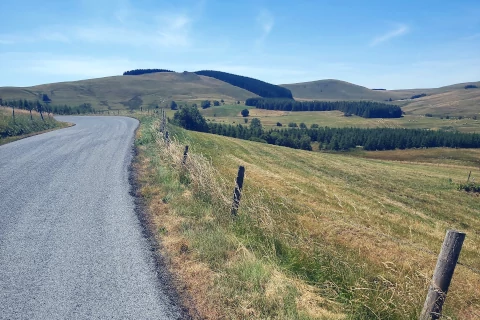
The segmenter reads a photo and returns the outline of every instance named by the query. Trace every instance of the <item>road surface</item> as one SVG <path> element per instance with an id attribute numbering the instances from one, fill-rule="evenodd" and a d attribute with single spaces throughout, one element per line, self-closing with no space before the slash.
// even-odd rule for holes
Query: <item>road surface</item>
<path id="1" fill-rule="evenodd" d="M 14 142 L 0 147 L 0 319 L 180 319 L 180 311 L 166 294 L 167 290 L 158 282 L 156 266 L 148 241 L 142 234 L 142 227 L 135 212 L 134 199 L 129 194 L 130 189 L 128 168 L 132 158 L 131 151 L 135 129 L 139 123 L 135 119 L 120 117 L 59 117 L 59 120 L 76 123 L 76 126 L 43 134 Z"/>

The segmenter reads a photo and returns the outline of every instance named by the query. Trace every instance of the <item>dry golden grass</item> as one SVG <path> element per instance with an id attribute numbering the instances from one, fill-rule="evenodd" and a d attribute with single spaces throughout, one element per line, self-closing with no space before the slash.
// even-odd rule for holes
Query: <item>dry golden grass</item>
<path id="1" fill-rule="evenodd" d="M 478 170 L 471 162 L 480 160 L 480 154 L 474 153 L 460 165 L 438 162 L 433 166 L 424 155 L 418 163 L 412 155 L 407 162 L 365 159 L 349 156 L 308 152 L 199 133 L 178 131 L 181 144 L 174 143 L 167 149 L 156 135 L 156 148 L 147 144 L 144 153 L 153 177 L 155 171 L 165 172 L 164 165 L 178 178 L 146 179 L 151 190 L 144 191 L 151 199 L 151 211 L 159 217 L 156 224 L 169 230 L 160 236 L 174 264 L 173 270 L 185 284 L 185 290 L 190 295 L 201 316 L 208 318 L 262 318 L 269 314 L 272 319 L 304 318 L 413 319 L 421 308 L 446 228 L 456 228 L 466 232 L 467 236 L 460 260 L 473 268 L 480 269 L 480 226 L 478 198 L 456 190 L 456 183 L 463 182 L 470 169 L 479 177 Z M 445 306 L 446 315 L 461 319 L 477 319 L 475 312 L 479 309 L 480 275 L 463 266 L 458 265 Z M 246 166 L 245 188 L 239 213 L 241 221 L 234 224 L 228 219 L 232 183 L 239 165 Z M 184 143 L 190 145 L 191 157 L 185 169 L 180 166 Z M 273 313 L 272 309 L 288 310 L 281 314 Z M 171 205 L 160 204 L 159 199 L 166 199 Z M 185 184 L 178 182 L 186 177 L 189 182 Z M 213 236 L 218 237 L 209 242 L 205 239 Z M 307 272 L 319 271 L 314 277 Z M 148 135 L 157 130 L 142 131 Z M 182 251 L 182 244 L 190 249 Z M 290 253 L 283 257 L 282 250 Z"/>
<path id="2" fill-rule="evenodd" d="M 462 115 L 467 116 L 480 115 L 480 89 L 459 89 L 452 91 L 430 95 L 413 101 L 402 108 L 405 112 L 414 114 L 423 115 L 427 113 L 438 115 L 452 115 L 457 116 Z"/>

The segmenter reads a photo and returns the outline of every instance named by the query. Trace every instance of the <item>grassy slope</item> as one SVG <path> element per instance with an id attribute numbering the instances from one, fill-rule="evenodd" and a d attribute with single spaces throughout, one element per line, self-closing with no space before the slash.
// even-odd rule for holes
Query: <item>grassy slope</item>
<path id="1" fill-rule="evenodd" d="M 42 121 L 40 115 L 35 112 L 32 113 L 33 117 L 33 121 L 31 120 L 28 112 L 24 110 L 15 110 L 15 122 L 13 122 L 12 113 L 12 108 L 0 107 L 0 133 L 8 131 L 10 132 L 8 136 L 4 137 L 0 136 L 0 145 L 24 138 L 36 134 L 55 129 L 67 127 L 67 123 L 58 122 L 44 114 L 45 121 Z"/>
<path id="2" fill-rule="evenodd" d="M 401 118 L 397 119 L 367 119 L 355 116 L 349 117 L 344 117 L 342 112 L 335 111 L 319 112 L 292 112 L 276 111 L 257 109 L 240 105 L 224 105 L 226 106 L 213 107 L 200 111 L 209 120 L 221 123 L 236 124 L 244 124 L 244 119 L 239 112 L 246 108 L 251 112 L 249 118 L 259 118 L 265 127 L 275 127 L 278 121 L 285 127 L 291 122 L 295 122 L 299 124 L 303 122 L 309 126 L 315 123 L 321 126 L 340 127 L 357 127 L 368 128 L 377 127 L 410 128 L 457 130 L 463 132 L 480 132 L 480 120 L 466 119 L 459 120 L 455 119 L 441 119 L 438 117 L 427 117 L 420 115 L 408 114 Z M 173 113 L 168 116 L 173 116 Z"/>
<path id="3" fill-rule="evenodd" d="M 193 296 L 195 304 L 201 315 L 211 319 L 223 316 L 229 318 L 324 319 L 415 319 L 422 306 L 426 291 L 446 229 L 453 227 L 468 233 L 460 261 L 480 270 L 479 246 L 480 224 L 477 197 L 456 190 L 456 184 L 464 181 L 470 169 L 478 176 L 478 167 L 471 166 L 480 160 L 479 151 L 455 150 L 468 156 L 470 161 L 454 164 L 436 159 L 435 165 L 429 164 L 427 155 L 421 161 L 405 162 L 365 159 L 351 156 L 307 152 L 206 134 L 173 130 L 182 141 L 180 145 L 171 145 L 169 153 L 177 155 L 169 159 L 163 143 L 152 143 L 157 129 L 144 119 L 137 142 L 140 146 L 143 171 L 143 195 L 150 199 L 150 207 L 161 238 L 174 266 L 174 270 L 185 283 L 185 291 Z M 458 319 L 478 319 L 479 313 L 480 276 L 460 265 L 456 271 L 445 307 L 446 314 Z M 232 183 L 238 165 L 246 165 L 245 187 L 238 219 L 234 224 L 228 217 Z M 191 159 L 186 171 L 179 166 L 184 143 L 190 145 Z M 210 178 L 198 179 L 202 175 L 194 172 L 200 162 Z M 199 153 L 212 160 L 202 162 Z M 224 183 L 206 183 L 213 180 L 223 179 Z"/>
<path id="4" fill-rule="evenodd" d="M 308 82 L 293 84 L 288 84 L 280 85 L 291 90 L 294 98 L 299 99 L 330 100 L 371 100 L 384 101 L 390 98 L 394 100 L 411 97 L 400 92 L 392 93 L 388 91 L 378 91 L 343 81 L 331 79 L 326 80 L 323 80 Z"/>
<path id="5" fill-rule="evenodd" d="M 465 90 L 464 86 L 468 84 L 474 84 L 480 87 L 480 82 L 461 83 L 437 88 L 403 89 L 399 90 L 375 90 L 347 82 L 333 79 L 320 80 L 308 82 L 280 85 L 291 90 L 293 94 L 294 98 L 310 100 L 367 100 L 384 101 L 390 98 L 394 100 L 401 99 L 407 99 L 414 95 L 424 93 L 431 95 L 449 92 L 459 90 Z"/>
<path id="6" fill-rule="evenodd" d="M 201 76 L 191 73 L 156 73 L 138 76 L 118 76 L 70 82 L 48 84 L 25 88 L 0 87 L 0 96 L 4 99 L 22 99 L 33 100 L 38 99 L 38 94 L 46 92 L 52 100 L 52 104 L 78 105 L 82 103 L 90 103 L 98 109 L 105 109 L 109 106 L 114 109 L 119 108 L 126 108 L 125 104 L 133 99 L 138 101 L 138 107 L 159 104 L 165 100 L 179 100 L 183 101 L 209 99 L 232 101 L 241 100 L 255 96 L 253 93 L 212 78 Z"/>
<path id="7" fill-rule="evenodd" d="M 405 112 L 413 114 L 422 115 L 429 113 L 437 115 L 450 115 L 459 116 L 457 115 L 471 116 L 480 114 L 480 89 L 470 89 L 466 90 L 462 88 L 456 90 L 436 94 L 417 99 L 416 99 L 402 108 Z"/>
<path id="8" fill-rule="evenodd" d="M 281 85 L 291 90 L 295 98 L 310 100 L 314 99 L 319 100 L 369 100 L 384 101 L 390 98 L 394 100 L 403 99 L 407 99 L 416 94 L 426 93 L 428 96 L 423 98 L 407 101 L 402 101 L 404 112 L 420 115 L 428 113 L 440 115 L 466 115 L 470 116 L 479 113 L 480 107 L 480 89 L 474 89 L 464 90 L 465 84 L 474 84 L 480 87 L 480 82 L 464 83 L 437 88 L 427 89 L 417 89 L 395 90 L 379 91 L 370 89 L 343 81 L 329 79 L 302 83 Z"/>

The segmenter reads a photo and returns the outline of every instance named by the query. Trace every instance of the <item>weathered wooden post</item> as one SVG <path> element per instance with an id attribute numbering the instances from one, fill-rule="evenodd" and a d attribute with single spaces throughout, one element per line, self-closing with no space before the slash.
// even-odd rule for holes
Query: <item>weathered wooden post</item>
<path id="1" fill-rule="evenodd" d="M 443 306 L 454 271 L 466 234 L 455 230 L 447 230 L 447 231 L 438 259 L 432 280 L 422 312 L 420 316 L 420 320 L 435 320 L 440 318 Z"/>
<path id="2" fill-rule="evenodd" d="M 236 180 L 236 184 L 234 190 L 233 201 L 232 205 L 231 214 L 236 217 L 239 206 L 241 198 L 242 191 L 244 179 L 245 171 L 245 167 L 243 166 L 239 166 L 239 168 Z"/>
<path id="3" fill-rule="evenodd" d="M 15 107 L 12 103 L 12 112 L 13 122 L 15 125 Z"/>
<path id="4" fill-rule="evenodd" d="M 185 147 L 185 148 L 183 156 L 182 164 L 185 165 L 186 163 L 186 162 L 188 155 L 188 149 L 189 149 L 188 145 L 186 146 Z"/>
<path id="5" fill-rule="evenodd" d="M 169 145 L 169 135 L 168 131 L 165 131 L 165 142 L 168 147 Z"/>
<path id="6" fill-rule="evenodd" d="M 467 179 L 467 183 L 469 183 L 469 180 L 471 175 L 471 171 L 470 171 Z"/>

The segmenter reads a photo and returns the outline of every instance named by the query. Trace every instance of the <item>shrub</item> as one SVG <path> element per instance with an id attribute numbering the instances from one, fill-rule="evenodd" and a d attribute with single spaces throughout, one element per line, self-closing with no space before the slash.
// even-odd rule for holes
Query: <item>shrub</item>
<path id="1" fill-rule="evenodd" d="M 278 122 L 277 121 L 276 126 L 281 127 L 282 127 L 282 123 Z"/>
<path id="2" fill-rule="evenodd" d="M 476 182 L 467 182 L 469 183 L 461 184 L 458 186 L 458 190 L 463 190 L 467 192 L 469 192 L 480 193 L 480 185 L 475 183 Z"/>
<path id="3" fill-rule="evenodd" d="M 298 125 L 294 122 L 290 122 L 288 125 L 288 127 L 293 127 L 291 128 L 298 127 Z"/>
<path id="4" fill-rule="evenodd" d="M 244 109 L 241 111 L 241 115 L 244 117 L 248 117 L 249 115 L 249 111 L 248 109 Z"/>
<path id="5" fill-rule="evenodd" d="M 210 107 L 211 105 L 211 104 L 209 100 L 205 100 L 201 102 L 201 105 L 202 109 L 205 109 Z"/>

